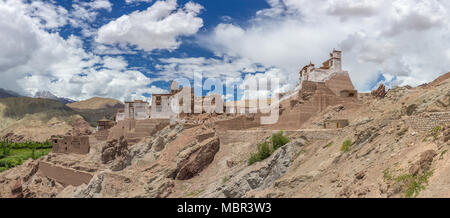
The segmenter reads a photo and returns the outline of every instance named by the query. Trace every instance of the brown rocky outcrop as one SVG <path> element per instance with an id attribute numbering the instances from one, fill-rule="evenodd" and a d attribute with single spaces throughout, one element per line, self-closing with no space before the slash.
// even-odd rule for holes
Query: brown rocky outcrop
<path id="1" fill-rule="evenodd" d="M 17 179 L 15 184 L 12 186 L 11 191 L 11 198 L 23 198 L 23 193 L 22 184 L 20 179 L 21 178 Z"/>
<path id="2" fill-rule="evenodd" d="M 196 151 L 190 154 L 188 158 L 187 158 L 179 164 L 178 163 L 177 172 L 178 172 L 175 178 L 179 180 L 185 180 L 189 179 L 193 177 L 200 172 L 210 164 L 214 159 L 215 154 L 219 151 L 220 142 L 218 137 L 214 137 L 208 141 Z"/>
<path id="3" fill-rule="evenodd" d="M 17 135 L 11 132 L 10 132 L 6 134 L 2 137 L 2 140 L 7 140 L 11 142 L 21 142 L 26 141 L 25 136 L 23 135 Z"/>
<path id="4" fill-rule="evenodd" d="M 421 153 L 419 161 L 418 160 L 415 164 L 410 167 L 409 172 L 413 175 L 419 175 L 423 174 L 428 171 L 431 167 L 431 165 L 435 156 L 437 155 L 435 151 L 433 150 L 428 150 L 422 153 Z"/>
<path id="5" fill-rule="evenodd" d="M 126 155 L 128 150 L 128 145 L 126 139 L 125 141 L 123 135 L 119 140 L 115 139 L 111 140 L 107 142 L 107 145 L 102 148 L 102 153 L 101 157 L 103 165 L 104 164 L 111 162 L 109 161 L 115 160 L 117 156 L 118 157 Z"/>
<path id="6" fill-rule="evenodd" d="M 448 142 L 450 138 L 450 125 L 449 125 L 442 131 L 444 131 L 443 134 L 443 140 L 444 142 Z"/>
<path id="7" fill-rule="evenodd" d="M 83 119 L 78 119 L 74 121 L 69 124 L 73 127 L 73 130 L 69 132 L 71 133 L 71 134 L 76 136 L 79 135 L 91 135 L 92 133 L 92 128 L 88 122 L 87 122 Z"/>
<path id="8" fill-rule="evenodd" d="M 372 91 L 371 94 L 374 97 L 379 98 L 383 98 L 385 97 L 387 92 L 386 93 L 386 88 L 384 84 L 381 83 L 377 89 Z"/>

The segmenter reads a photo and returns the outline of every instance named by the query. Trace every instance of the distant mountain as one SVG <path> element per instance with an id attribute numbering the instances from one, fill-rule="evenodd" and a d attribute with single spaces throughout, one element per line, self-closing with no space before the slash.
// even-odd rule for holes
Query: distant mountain
<path id="1" fill-rule="evenodd" d="M 61 98 L 56 96 L 50 92 L 48 91 L 39 91 L 35 93 L 34 98 L 37 98 L 50 99 L 58 101 L 64 104 L 74 103 L 76 101 L 66 98 Z"/>
<path id="2" fill-rule="evenodd" d="M 93 126 L 97 126 L 97 121 L 105 117 L 106 118 L 111 120 L 115 120 L 115 115 L 118 109 L 124 108 L 124 104 L 116 99 L 95 97 L 86 100 L 73 103 L 66 105 L 76 111 L 88 122 Z"/>
<path id="3" fill-rule="evenodd" d="M 68 106 L 75 109 L 98 109 L 117 108 L 122 108 L 124 107 L 123 103 L 115 99 L 110 98 L 106 98 L 94 97 L 89 99 L 68 104 L 67 106 Z"/>
<path id="4" fill-rule="evenodd" d="M 0 98 L 18 97 L 20 97 L 20 95 L 12 91 L 0 88 Z"/>

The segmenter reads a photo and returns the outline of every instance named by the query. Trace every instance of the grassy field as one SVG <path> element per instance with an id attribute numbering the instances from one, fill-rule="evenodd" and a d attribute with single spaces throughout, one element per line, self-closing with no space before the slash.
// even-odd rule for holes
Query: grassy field
<path id="1" fill-rule="evenodd" d="M 13 167 L 20 165 L 24 162 L 29 159 L 37 159 L 50 153 L 52 149 L 52 144 L 48 142 L 41 143 L 37 142 L 14 143 L 6 141 L 0 141 L 0 172 L 2 172 Z"/>

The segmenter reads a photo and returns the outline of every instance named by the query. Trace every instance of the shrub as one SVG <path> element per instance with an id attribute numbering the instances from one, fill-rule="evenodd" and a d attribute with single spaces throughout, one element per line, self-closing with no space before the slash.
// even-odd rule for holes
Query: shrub
<path id="1" fill-rule="evenodd" d="M 384 181 L 392 181 L 400 185 L 402 190 L 403 190 L 404 197 L 409 198 L 414 197 L 414 198 L 418 196 L 420 192 L 421 191 L 425 189 L 428 184 L 428 179 L 432 176 L 433 172 L 432 170 L 430 171 L 425 172 L 421 175 L 404 174 L 397 176 L 392 175 L 389 169 L 389 168 L 383 171 L 384 177 L 383 175 Z"/>
<path id="2" fill-rule="evenodd" d="M 352 142 L 349 138 L 348 140 L 344 141 L 341 147 L 341 151 L 346 152 L 348 152 L 350 149 Z"/>
<path id="3" fill-rule="evenodd" d="M 283 131 L 279 132 L 274 134 L 273 133 L 270 139 L 271 144 L 268 142 L 264 142 L 260 144 L 258 144 L 258 152 L 256 153 L 251 154 L 250 158 L 248 160 L 248 164 L 251 165 L 256 162 L 262 161 L 263 160 L 270 156 L 276 150 L 284 145 L 290 141 L 287 137 L 283 136 Z"/>
<path id="4" fill-rule="evenodd" d="M 287 137 L 283 136 L 283 131 L 281 131 L 272 135 L 271 140 L 273 148 L 274 151 L 281 147 L 289 142 L 289 139 Z"/>
<path id="5" fill-rule="evenodd" d="M 268 142 L 263 142 L 265 143 L 258 144 L 258 152 L 253 154 L 251 154 L 251 156 L 248 161 L 248 164 L 251 165 L 256 162 L 262 161 L 271 155 L 272 151 Z"/>

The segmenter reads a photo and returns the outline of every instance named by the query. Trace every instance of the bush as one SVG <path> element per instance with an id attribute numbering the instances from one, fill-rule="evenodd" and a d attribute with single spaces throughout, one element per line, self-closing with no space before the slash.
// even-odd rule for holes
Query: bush
<path id="1" fill-rule="evenodd" d="M 289 142 L 289 139 L 287 137 L 283 136 L 283 131 L 279 131 L 281 132 L 272 135 L 271 140 L 273 148 L 273 150 L 277 150 L 280 146 L 281 147 Z"/>
<path id="2" fill-rule="evenodd" d="M 352 142 L 349 138 L 348 140 L 344 141 L 341 147 L 341 151 L 346 152 L 348 152 L 349 151 L 352 144 Z"/>
<path id="3" fill-rule="evenodd" d="M 251 155 L 248 161 L 248 164 L 251 165 L 256 162 L 262 161 L 271 155 L 272 151 L 268 142 L 263 142 L 265 143 L 258 144 L 258 152 Z"/>
<path id="4" fill-rule="evenodd" d="M 418 196 L 421 191 L 425 189 L 428 184 L 428 180 L 433 174 L 433 170 L 424 172 L 422 175 L 403 174 L 398 176 L 396 176 L 392 175 L 388 168 L 383 171 L 384 177 L 383 175 L 384 181 L 392 181 L 400 185 L 400 186 L 403 191 L 406 198 L 414 198 Z"/>
<path id="5" fill-rule="evenodd" d="M 270 139 L 271 144 L 268 142 L 264 142 L 260 144 L 258 144 L 258 152 L 251 155 L 248 161 L 248 164 L 251 165 L 256 162 L 262 161 L 263 160 L 270 156 L 276 150 L 289 142 L 289 140 L 287 137 L 283 136 L 283 131 L 278 132 L 280 133 L 274 133 Z"/>

